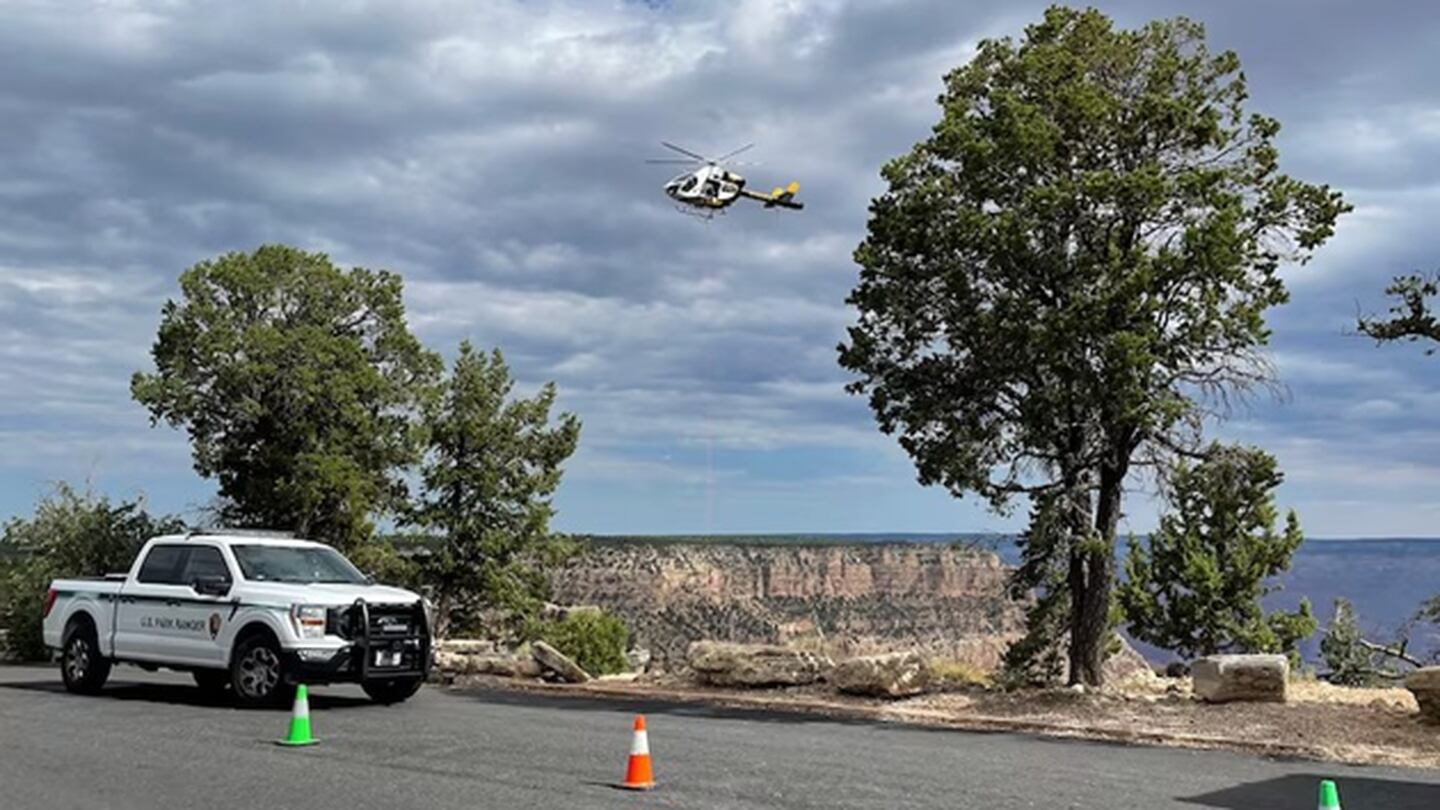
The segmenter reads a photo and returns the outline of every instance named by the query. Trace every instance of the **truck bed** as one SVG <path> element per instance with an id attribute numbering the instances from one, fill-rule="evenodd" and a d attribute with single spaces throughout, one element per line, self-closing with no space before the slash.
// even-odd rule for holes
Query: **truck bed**
<path id="1" fill-rule="evenodd" d="M 118 591 L 121 585 L 127 578 L 126 574 L 108 574 L 103 576 L 87 577 L 76 577 L 54 580 L 51 584 L 51 588 L 61 591 L 70 590 L 81 590 L 89 592 L 111 592 Z M 99 587 L 105 585 L 113 585 L 113 588 Z"/>

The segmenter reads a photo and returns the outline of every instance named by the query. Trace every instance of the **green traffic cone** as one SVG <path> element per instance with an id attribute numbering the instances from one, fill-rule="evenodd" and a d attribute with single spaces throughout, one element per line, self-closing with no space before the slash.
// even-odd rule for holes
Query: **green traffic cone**
<path id="1" fill-rule="evenodd" d="M 278 744 L 288 746 L 302 746 L 315 744 L 319 741 L 311 737 L 311 730 L 307 687 L 303 684 L 297 685 L 288 738 L 277 741 Z"/>
<path id="2" fill-rule="evenodd" d="M 1330 780 L 1323 780 L 1320 785 L 1319 804 L 1319 810 L 1341 810 L 1341 806 L 1338 798 L 1338 791 L 1335 783 Z"/>

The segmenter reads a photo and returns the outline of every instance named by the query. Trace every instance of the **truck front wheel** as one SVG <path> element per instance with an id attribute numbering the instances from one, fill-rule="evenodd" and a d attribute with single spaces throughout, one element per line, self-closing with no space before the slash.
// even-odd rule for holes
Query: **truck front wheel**
<path id="1" fill-rule="evenodd" d="M 234 653 L 231 666 L 230 681 L 237 702 L 244 706 L 274 706 L 283 704 L 289 691 L 283 676 L 280 648 L 276 641 L 264 634 L 255 634 L 241 641 Z"/>
<path id="2" fill-rule="evenodd" d="M 368 681 L 362 683 L 362 688 L 369 697 L 377 703 L 390 704 L 402 702 L 413 696 L 421 687 L 423 680 L 419 678 L 399 679 Z"/>
<path id="3" fill-rule="evenodd" d="M 72 692 L 83 694 L 95 694 L 100 691 L 108 677 L 111 667 L 110 661 L 101 656 L 95 629 L 88 621 L 71 622 L 64 636 L 61 659 L 62 678 L 67 689 Z"/>

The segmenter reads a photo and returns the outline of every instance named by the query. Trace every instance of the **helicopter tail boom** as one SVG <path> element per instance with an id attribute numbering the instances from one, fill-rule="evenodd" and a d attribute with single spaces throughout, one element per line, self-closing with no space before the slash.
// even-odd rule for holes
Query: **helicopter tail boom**
<path id="1" fill-rule="evenodd" d="M 769 194 L 744 191 L 740 192 L 744 195 L 763 202 L 765 208 L 782 207 L 797 210 L 803 209 L 803 203 L 795 202 L 793 198 L 799 191 L 799 182 L 791 182 L 788 186 L 775 188 Z"/>

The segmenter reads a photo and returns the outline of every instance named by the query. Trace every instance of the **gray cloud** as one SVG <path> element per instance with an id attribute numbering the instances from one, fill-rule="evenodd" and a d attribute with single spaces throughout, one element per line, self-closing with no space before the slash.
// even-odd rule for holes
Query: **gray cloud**
<path id="1" fill-rule="evenodd" d="M 0 391 L 0 513 L 23 512 L 43 479 L 96 474 L 109 486 L 150 488 L 162 507 L 201 501 L 208 487 L 187 474 L 183 436 L 150 428 L 128 396 L 128 374 L 144 365 L 160 307 L 184 267 L 220 252 L 277 240 L 328 251 L 340 262 L 402 271 L 413 324 L 425 340 L 449 353 L 461 338 L 503 347 L 526 387 L 553 378 L 587 430 L 562 501 L 567 526 L 619 530 L 627 513 L 634 529 L 936 529 L 1015 525 L 916 486 L 903 454 L 875 431 L 863 402 L 844 395 L 833 349 L 850 317 L 843 303 L 880 165 L 929 133 L 942 74 L 965 60 L 980 37 L 1018 33 L 1043 11 L 1043 3 L 812 0 L 602 4 L 550 0 L 532 3 L 17 3 L 0 14 Z M 1186 11 L 1208 23 L 1213 47 L 1240 51 L 1257 108 L 1284 120 L 1284 165 L 1301 176 L 1351 189 L 1358 208 L 1312 266 L 1292 272 L 1294 301 L 1275 316 L 1277 364 L 1290 385 L 1287 399 L 1255 401 L 1223 433 L 1271 446 L 1292 473 L 1284 495 L 1320 518 L 1306 523 L 1319 534 L 1422 532 L 1434 514 L 1432 437 L 1440 427 L 1437 368 L 1408 347 L 1377 348 L 1344 332 L 1358 309 L 1379 310 L 1385 279 L 1440 254 L 1430 228 L 1440 202 L 1440 92 L 1431 82 L 1440 27 L 1421 3 L 1274 2 L 1231 8 L 1126 1 L 1103 4 L 1123 24 Z M 674 214 L 658 190 L 668 173 L 645 163 L 664 138 L 715 154 L 754 140 L 754 183 L 801 181 L 804 213 L 740 209 L 708 225 Z M 1357 462 L 1378 470 L 1360 505 L 1331 506 Z M 1143 529 L 1154 508 L 1140 498 L 1130 519 Z"/>

